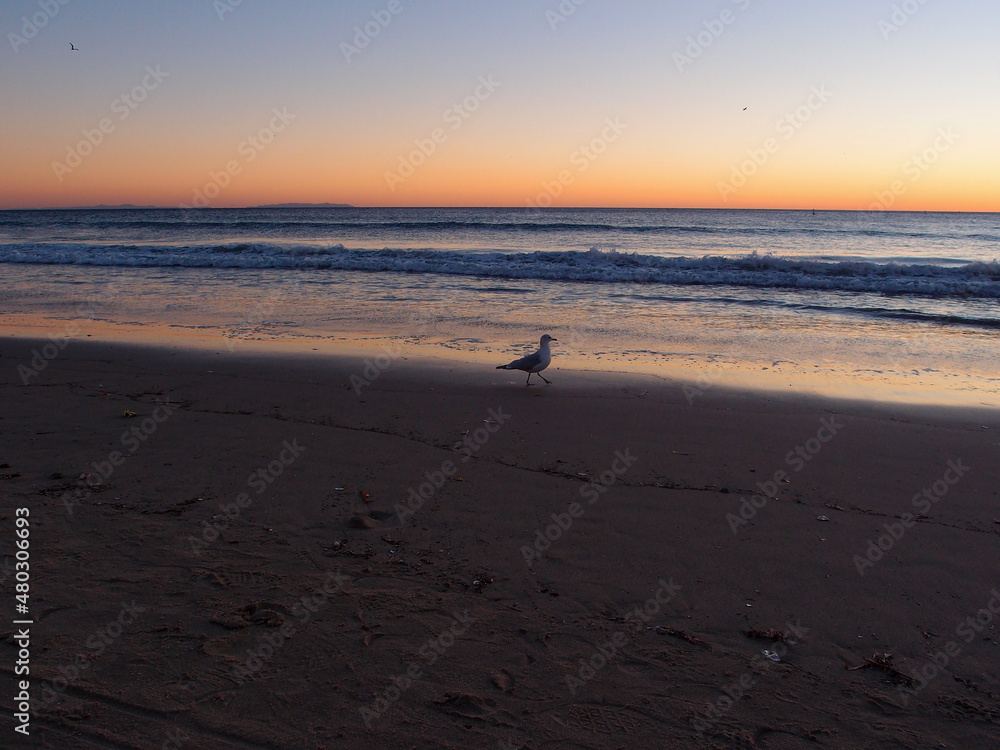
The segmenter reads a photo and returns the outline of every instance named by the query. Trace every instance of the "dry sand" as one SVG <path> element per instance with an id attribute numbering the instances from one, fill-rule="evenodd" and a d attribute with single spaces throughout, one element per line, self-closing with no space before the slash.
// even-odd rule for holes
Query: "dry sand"
<path id="1" fill-rule="evenodd" d="M 7 338 L 0 344 L 2 507 L 4 613 L 13 613 L 16 508 L 30 509 L 31 738 L 14 733 L 16 628 L 6 616 L 0 670 L 6 703 L 0 747 L 91 748 L 987 748 L 1000 746 L 1000 514 L 996 462 L 1000 413 L 691 388 L 651 376 L 548 370 L 553 386 L 525 388 L 521 374 L 435 361 L 394 360 L 367 385 L 364 359 L 73 342 L 25 385 L 18 370 L 43 343 Z M 401 520 L 398 513 L 424 484 L 424 498 Z"/>

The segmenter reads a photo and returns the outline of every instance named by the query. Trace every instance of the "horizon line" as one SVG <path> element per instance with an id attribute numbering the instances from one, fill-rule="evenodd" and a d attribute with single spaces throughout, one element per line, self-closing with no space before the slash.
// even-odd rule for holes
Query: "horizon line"
<path id="1" fill-rule="evenodd" d="M 558 206 L 538 207 L 515 205 L 454 206 L 444 205 L 397 206 L 359 205 L 340 203 L 289 203 L 217 207 L 213 206 L 193 207 L 124 204 L 110 205 L 50 206 L 46 207 L 38 206 L 15 208 L 0 208 L 0 212 L 29 211 L 118 210 L 137 210 L 215 211 L 264 209 L 277 210 L 329 209 L 341 210 L 372 209 L 395 210 L 515 210 L 553 212 L 563 210 L 655 211 L 772 211 L 842 213 L 901 214 L 913 213 L 966 214 L 1000 214 L 1000 210 L 913 209 L 827 208 L 754 207 L 682 206 Z"/>

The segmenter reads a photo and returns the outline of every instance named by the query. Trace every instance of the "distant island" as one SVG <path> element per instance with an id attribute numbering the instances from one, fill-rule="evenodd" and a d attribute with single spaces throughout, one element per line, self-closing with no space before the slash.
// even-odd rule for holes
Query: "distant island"
<path id="1" fill-rule="evenodd" d="M 144 210 L 167 209 L 176 209 L 178 206 L 164 206 L 127 204 L 113 205 L 100 204 L 91 206 L 72 206 L 61 208 L 45 208 L 23 209 L 18 210 Z M 352 204 L 330 203 L 283 203 L 244 207 L 248 209 L 281 209 L 286 208 L 291 209 L 314 208 L 355 208 Z M 240 210 L 237 206 L 221 210 Z M 197 209 L 202 207 L 193 207 Z"/>
<path id="2" fill-rule="evenodd" d="M 331 203 L 283 203 L 281 204 L 272 204 L 255 206 L 251 208 L 264 209 L 291 208 L 354 208 L 351 204 Z"/>
<path id="3" fill-rule="evenodd" d="M 75 206 L 60 210 L 114 210 L 137 209 L 155 209 L 159 208 L 158 206 L 125 204 L 117 205 L 109 205 L 102 204 L 94 206 Z"/>

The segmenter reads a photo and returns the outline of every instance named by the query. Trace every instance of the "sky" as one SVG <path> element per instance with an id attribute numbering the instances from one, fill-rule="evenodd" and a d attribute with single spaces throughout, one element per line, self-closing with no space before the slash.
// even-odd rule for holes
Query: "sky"
<path id="1" fill-rule="evenodd" d="M 4 107 L 0 125 L 0 209 L 110 204 L 225 207 L 294 202 L 330 202 L 369 206 L 590 206 L 1000 211 L 1000 4 L 990 0 L 492 0 L 361 0 L 357 2 L 236 0 L 0 0 L 0 90 Z"/>

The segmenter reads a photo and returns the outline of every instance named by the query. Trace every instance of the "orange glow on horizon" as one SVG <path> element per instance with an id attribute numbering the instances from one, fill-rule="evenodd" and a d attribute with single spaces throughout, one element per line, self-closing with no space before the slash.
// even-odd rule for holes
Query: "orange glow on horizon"
<path id="1" fill-rule="evenodd" d="M 248 163 L 232 148 L 216 157 L 196 153 L 190 159 L 122 142 L 90 158 L 58 180 L 51 163 L 60 157 L 31 144 L 8 158 L 7 178 L 0 187 L 0 208 L 48 208 L 127 204 L 169 207 L 199 203 L 218 208 L 284 203 L 345 203 L 361 207 L 500 206 L 662 208 L 712 208 L 1000 212 L 1000 181 L 968 165 L 959 161 L 914 180 L 902 170 L 875 169 L 869 174 L 832 161 L 800 164 L 790 159 L 767 164 L 734 189 L 719 188 L 731 181 L 740 163 L 714 159 L 710 168 L 690 158 L 672 168 L 669 158 L 657 153 L 640 165 L 635 152 L 591 163 L 573 162 L 565 152 L 540 164 L 495 158 L 477 164 L 475 148 L 454 149 L 420 165 L 405 179 L 398 178 L 400 157 L 373 157 L 371 153 L 344 153 L 327 145 L 312 150 L 300 142 L 270 149 Z"/>

